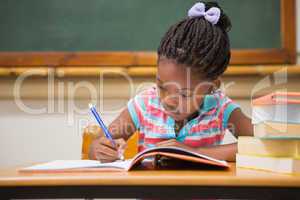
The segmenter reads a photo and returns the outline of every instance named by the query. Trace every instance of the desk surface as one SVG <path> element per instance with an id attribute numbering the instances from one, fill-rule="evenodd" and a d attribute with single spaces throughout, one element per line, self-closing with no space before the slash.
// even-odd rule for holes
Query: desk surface
<path id="1" fill-rule="evenodd" d="M 11 186 L 15 187 L 30 186 L 86 186 L 112 186 L 116 185 L 121 186 L 133 186 L 137 185 L 142 186 L 180 186 L 184 185 L 197 186 L 233 186 L 284 187 L 300 187 L 300 175 L 294 175 L 280 174 L 246 169 L 236 168 L 235 163 L 230 163 L 230 170 L 150 170 L 139 170 L 127 172 L 110 172 L 66 173 L 38 173 L 18 172 L 17 168 L 13 169 L 4 169 L 0 170 L 0 187 L 7 187 Z"/>

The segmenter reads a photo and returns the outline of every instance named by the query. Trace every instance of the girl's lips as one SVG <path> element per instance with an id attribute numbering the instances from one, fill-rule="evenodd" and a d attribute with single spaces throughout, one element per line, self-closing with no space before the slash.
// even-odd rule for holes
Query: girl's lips
<path id="1" fill-rule="evenodd" d="M 166 110 L 165 110 L 166 113 L 172 115 L 177 116 L 181 114 L 179 113 L 174 112 Z"/>
<path id="2" fill-rule="evenodd" d="M 180 116 L 181 114 L 180 113 L 171 111 L 170 109 L 168 110 L 169 109 L 165 107 L 168 107 L 163 105 L 163 109 L 166 114 L 170 116 L 176 120 L 180 120 Z"/>

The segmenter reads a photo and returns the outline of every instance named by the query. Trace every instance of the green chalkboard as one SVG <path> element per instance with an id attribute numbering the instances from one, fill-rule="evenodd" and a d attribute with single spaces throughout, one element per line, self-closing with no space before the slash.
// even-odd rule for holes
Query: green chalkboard
<path id="1" fill-rule="evenodd" d="M 84 0 L 0 0 L 0 51 L 133 51 L 156 50 L 161 37 L 170 25 L 185 17 L 188 9 L 197 1 L 190 0 Z M 230 17 L 232 21 L 233 27 L 230 33 L 233 48 L 241 49 L 264 48 L 280 48 L 280 0 L 220 0 L 218 1 Z"/>

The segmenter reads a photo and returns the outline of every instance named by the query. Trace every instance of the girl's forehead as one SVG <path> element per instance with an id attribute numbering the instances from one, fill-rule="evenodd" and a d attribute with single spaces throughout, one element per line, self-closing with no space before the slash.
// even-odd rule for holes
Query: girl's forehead
<path id="1" fill-rule="evenodd" d="M 187 65 L 178 64 L 174 61 L 169 59 L 162 59 L 158 64 L 157 79 L 160 83 L 165 84 L 171 85 L 173 82 L 174 86 L 176 84 L 180 85 L 181 88 L 190 88 L 201 87 L 212 83 L 207 80 L 201 77 L 201 74 L 198 72 L 197 74 L 191 67 L 185 66 Z"/>

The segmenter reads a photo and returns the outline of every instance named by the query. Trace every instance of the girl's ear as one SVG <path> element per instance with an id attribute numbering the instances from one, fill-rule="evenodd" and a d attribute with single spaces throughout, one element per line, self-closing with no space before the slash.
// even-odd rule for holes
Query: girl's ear
<path id="1" fill-rule="evenodd" d="M 214 91 L 220 88 L 221 84 L 221 82 L 220 78 L 218 78 L 212 81 L 213 84 L 212 91 Z"/>

